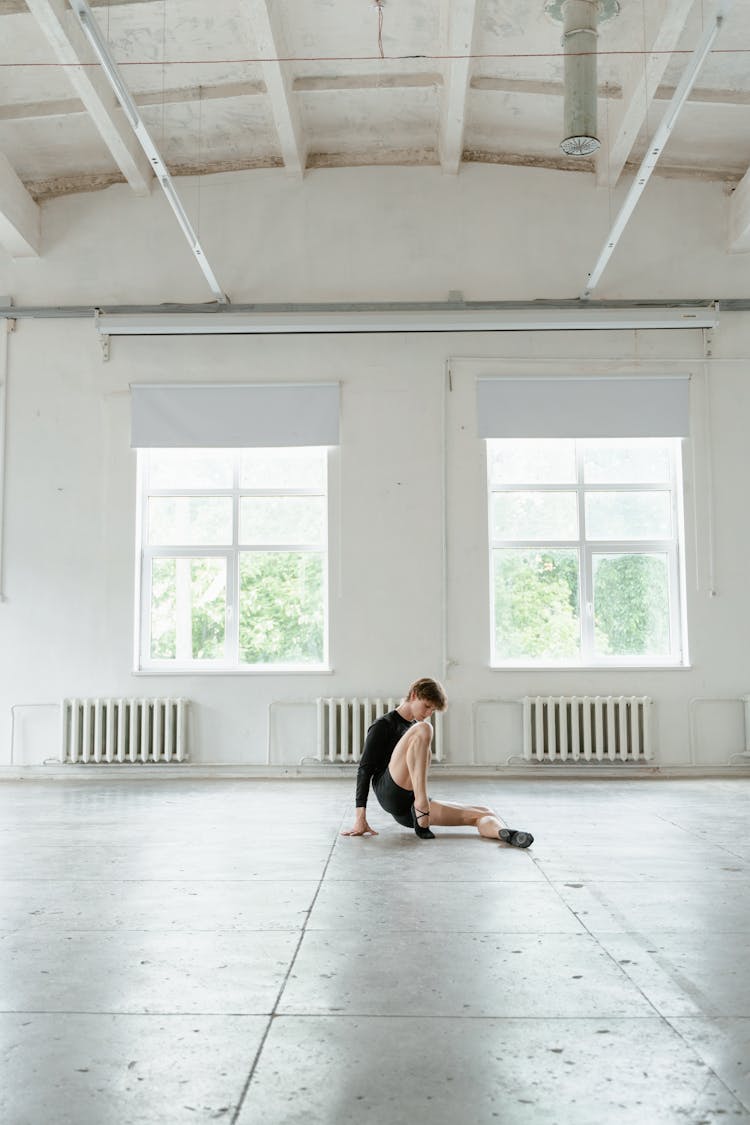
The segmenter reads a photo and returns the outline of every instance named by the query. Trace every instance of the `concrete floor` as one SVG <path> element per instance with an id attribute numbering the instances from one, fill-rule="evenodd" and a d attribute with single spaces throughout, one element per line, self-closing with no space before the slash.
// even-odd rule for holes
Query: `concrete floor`
<path id="1" fill-rule="evenodd" d="M 434 781 L 434 796 L 494 804 L 512 826 L 532 829 L 538 841 L 527 853 L 479 839 L 471 830 L 438 829 L 438 840 L 424 843 L 371 807 L 377 839 L 340 838 L 352 810 L 352 781 L 81 780 L 0 784 L 0 1121 L 5 1125 L 175 1125 L 221 1121 L 252 1125 L 493 1125 L 750 1122 L 750 784 L 747 780 Z"/>

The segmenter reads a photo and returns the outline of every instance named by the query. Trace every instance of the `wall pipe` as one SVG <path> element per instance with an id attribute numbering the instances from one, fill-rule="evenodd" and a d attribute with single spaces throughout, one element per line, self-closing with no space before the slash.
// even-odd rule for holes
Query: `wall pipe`
<path id="1" fill-rule="evenodd" d="M 713 450 L 713 437 L 711 411 L 711 381 L 710 377 L 711 363 L 710 355 L 711 351 L 710 343 L 704 329 L 704 353 L 703 374 L 704 394 L 705 398 L 703 416 L 705 450 L 706 494 L 707 503 L 706 514 L 706 531 L 708 558 L 708 594 L 711 599 L 716 595 L 714 513 Z"/>
<path id="2" fill-rule="evenodd" d="M 6 421 L 7 409 L 7 386 L 9 367 L 9 337 L 14 321 L 7 317 L 2 323 L 3 327 L 0 345 L 0 603 L 6 601 L 4 582 L 4 540 L 5 506 L 6 449 L 7 425 Z"/>
<path id="3" fill-rule="evenodd" d="M 441 517 L 441 551 L 442 573 L 441 641 L 442 677 L 447 680 L 449 669 L 453 662 L 448 659 L 448 599 L 447 595 L 448 583 L 448 504 L 447 430 L 448 397 L 452 390 L 452 376 L 449 359 L 445 362 L 444 384 L 441 411 L 441 458 L 442 462 L 441 497 L 442 504 Z"/>

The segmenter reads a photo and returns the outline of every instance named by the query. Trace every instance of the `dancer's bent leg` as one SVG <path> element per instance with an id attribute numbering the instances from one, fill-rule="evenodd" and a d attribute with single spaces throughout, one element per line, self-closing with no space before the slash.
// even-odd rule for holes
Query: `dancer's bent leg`
<path id="1" fill-rule="evenodd" d="M 429 814 L 430 804 L 427 794 L 427 773 L 430 761 L 433 732 L 431 724 L 424 722 L 418 722 L 405 733 L 394 749 L 388 768 L 391 776 L 397 785 L 414 792 L 414 803 L 417 811 Z M 428 815 L 420 817 L 419 826 L 426 828 L 430 822 Z"/>

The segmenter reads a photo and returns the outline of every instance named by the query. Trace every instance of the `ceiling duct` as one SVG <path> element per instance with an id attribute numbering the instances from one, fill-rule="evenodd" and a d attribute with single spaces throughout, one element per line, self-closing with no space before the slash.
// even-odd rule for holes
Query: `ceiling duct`
<path id="1" fill-rule="evenodd" d="M 564 26 L 563 38 L 564 54 L 564 138 L 561 142 L 562 151 L 570 156 L 589 156 L 601 146 L 597 134 L 597 70 L 598 0 L 564 0 L 562 7 Z"/>
<path id="2" fill-rule="evenodd" d="M 597 43 L 599 25 L 620 14 L 620 0 L 545 0 L 545 12 L 550 19 L 563 24 L 564 72 L 564 138 L 561 143 L 562 150 L 569 156 L 589 156 L 601 147 L 597 133 Z"/>

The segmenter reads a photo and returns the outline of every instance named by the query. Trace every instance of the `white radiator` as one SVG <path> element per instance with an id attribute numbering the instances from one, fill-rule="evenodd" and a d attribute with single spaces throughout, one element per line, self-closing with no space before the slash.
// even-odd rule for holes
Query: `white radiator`
<path id="1" fill-rule="evenodd" d="M 317 703 L 317 756 L 321 761 L 340 762 L 357 762 L 360 758 L 368 728 L 378 718 L 397 707 L 402 702 L 400 698 L 377 699 L 363 698 L 318 698 Z M 443 713 L 435 712 L 433 719 L 434 736 L 432 746 L 433 761 L 443 761 Z"/>
<path id="2" fill-rule="evenodd" d="M 573 697 L 527 697 L 523 698 L 523 753 L 525 759 L 541 761 L 646 761 L 652 758 L 650 735 L 650 699 L 646 697 L 607 696 Z"/>
<path id="3" fill-rule="evenodd" d="M 95 699 L 65 699 L 61 706 L 61 758 L 64 763 L 178 762 L 186 760 L 186 700 L 165 698 L 137 699 Z"/>

